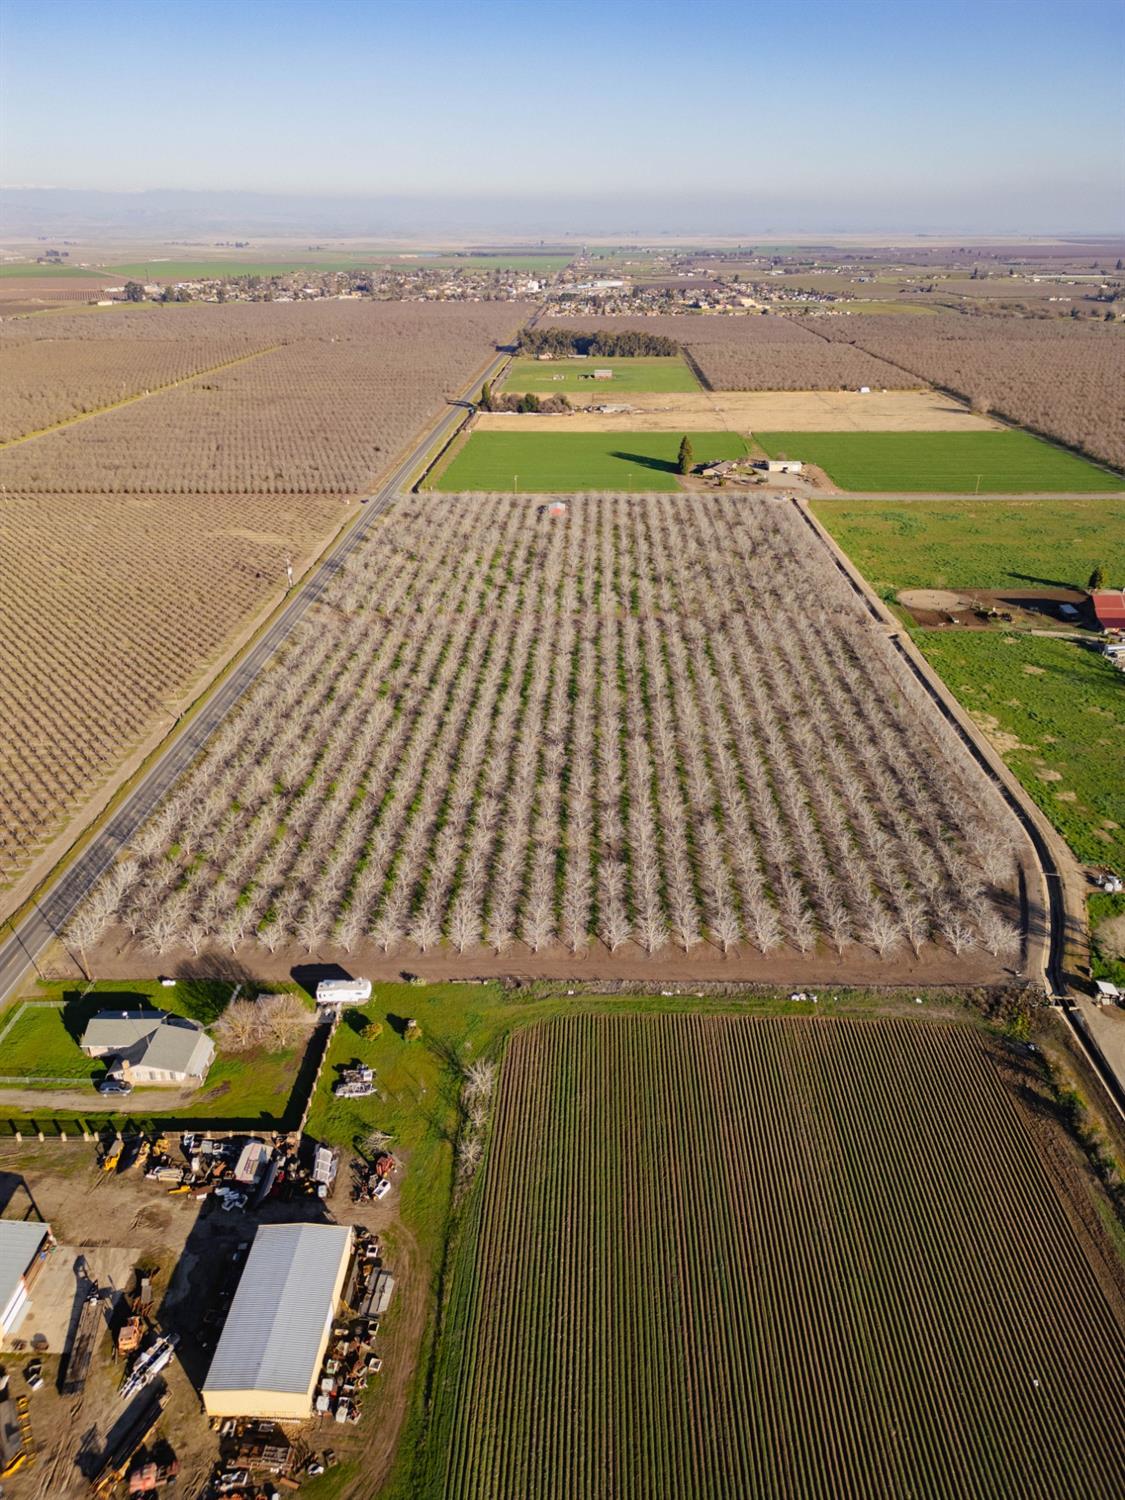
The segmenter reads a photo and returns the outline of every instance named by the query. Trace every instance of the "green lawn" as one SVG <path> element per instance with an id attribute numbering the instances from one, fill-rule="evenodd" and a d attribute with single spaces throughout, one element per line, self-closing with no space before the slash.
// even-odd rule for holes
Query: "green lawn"
<path id="1" fill-rule="evenodd" d="M 0 1046 L 0 1074 L 27 1077 L 28 1088 L 43 1088 L 45 1109 L 53 1086 L 36 1084 L 35 1078 L 74 1079 L 77 1086 L 104 1074 L 105 1061 L 86 1057 L 77 1045 L 90 1018 L 101 1009 L 136 1010 L 153 1006 L 209 1024 L 219 1015 L 230 998 L 233 986 L 225 981 L 182 980 L 169 989 L 154 981 L 120 983 L 102 981 L 89 990 L 61 984 L 41 985 L 22 1012 L 18 1004 L 0 1015 L 0 1027 L 18 1011 Z M 202 1088 L 187 1107 L 175 1109 L 177 1117 L 257 1119 L 272 1126 L 280 1124 L 301 1063 L 304 1047 L 269 1053 L 258 1051 L 216 1057 Z M 156 1087 L 136 1089 L 128 1107 L 130 1115 L 159 1110 L 168 1090 Z M 43 1001 L 62 1001 L 60 1006 Z"/>
<path id="2" fill-rule="evenodd" d="M 685 362 L 677 357 L 614 358 L 591 356 L 587 358 L 544 361 L 521 359 L 513 361 L 503 387 L 512 392 L 569 393 L 579 392 L 590 400 L 613 399 L 618 394 L 637 392 L 692 392 L 700 389 L 699 383 Z M 613 380 L 593 380 L 593 370 L 607 368 L 613 371 Z"/>
<path id="3" fill-rule="evenodd" d="M 918 630 L 914 638 L 959 700 L 999 740 L 1005 760 L 1082 860 L 1125 870 L 1125 777 L 1121 776 L 1125 723 L 1125 678 L 1091 647 L 1073 641 L 1028 635 L 1000 635 L 982 631 Z"/>
<path id="4" fill-rule="evenodd" d="M 5 1033 L 0 1044 L 0 1072 L 12 1076 L 72 1078 L 77 1082 L 94 1078 L 105 1071 L 104 1062 L 86 1057 L 79 1048 L 75 1037 L 67 1028 L 69 1012 L 56 1006 L 39 1003 L 23 1008 Z M 4 1020 L 12 1013 L 4 1012 Z"/>
<path id="5" fill-rule="evenodd" d="M 938 432 L 900 433 L 756 432 L 754 436 L 770 457 L 783 453 L 788 457 L 818 464 L 840 488 L 872 492 L 1026 493 L 1060 491 L 1119 491 L 1125 488 L 1125 481 L 1062 449 L 1018 430 L 987 432 Z"/>
<path id="6" fill-rule="evenodd" d="M 1112 581 L 1125 581 L 1125 502 L 1100 498 L 1075 500 L 908 501 L 896 503 L 826 499 L 813 501 L 812 509 L 874 587 L 888 599 L 904 588 L 997 589 L 1015 585 L 1084 587 L 1095 564 L 1102 563 Z"/>
<path id="7" fill-rule="evenodd" d="M 476 431 L 448 465 L 430 479 L 425 487 L 450 492 L 479 491 L 512 491 L 536 493 L 561 493 L 586 490 L 672 491 L 679 487 L 675 461 L 683 433 L 580 433 Z M 720 432 L 690 432 L 696 463 L 712 459 L 739 457 L 746 453 L 745 441 L 736 434 Z"/>

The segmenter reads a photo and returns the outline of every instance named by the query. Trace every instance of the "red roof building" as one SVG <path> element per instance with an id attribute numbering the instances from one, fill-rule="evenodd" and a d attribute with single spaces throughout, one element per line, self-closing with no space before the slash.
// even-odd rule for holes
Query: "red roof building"
<path id="1" fill-rule="evenodd" d="M 1097 620 L 1103 630 L 1125 630 L 1125 590 L 1103 590 L 1092 593 L 1091 599 Z"/>

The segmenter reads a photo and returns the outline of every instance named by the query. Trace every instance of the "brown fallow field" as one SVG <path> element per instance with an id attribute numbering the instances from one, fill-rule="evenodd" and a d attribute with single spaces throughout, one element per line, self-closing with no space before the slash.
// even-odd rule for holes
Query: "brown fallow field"
<path id="1" fill-rule="evenodd" d="M 9 907 L 21 899 L 33 874 L 43 874 L 95 797 L 105 797 L 124 767 L 166 730 L 200 684 L 284 589 L 287 557 L 299 573 L 349 515 L 345 499 L 369 486 L 510 335 L 528 310 L 508 304 L 424 305 L 335 303 L 328 306 L 264 305 L 128 309 L 20 320 L 0 326 L 7 430 L 118 399 L 134 371 L 133 401 L 0 450 L 0 696 L 0 881 Z M 262 354 L 145 398 L 145 383 L 259 350 Z"/>
<path id="2" fill-rule="evenodd" d="M 210 949 L 287 963 L 325 954 L 362 966 L 448 956 L 452 970 L 617 976 L 659 957 L 660 971 L 739 978 L 787 975 L 995 978 L 1021 966 L 1020 836 L 1006 809 L 838 574 L 814 533 L 785 501 L 745 503 L 709 495 L 571 497 L 566 518 L 551 521 L 530 501 L 487 495 L 405 497 L 348 562 L 322 608 L 207 748 L 88 905 L 71 934 L 81 952 L 112 956 L 118 973 Z"/>
<path id="3" fill-rule="evenodd" d="M 997 429 L 1000 424 L 937 392 L 896 390 L 862 395 L 853 391 L 734 392 L 716 391 L 630 393 L 621 399 L 628 409 L 620 412 L 577 411 L 560 414 L 493 412 L 478 413 L 474 426 L 480 430 L 527 431 L 732 431 L 750 435 L 755 431 L 861 431 L 865 432 L 980 431 Z"/>

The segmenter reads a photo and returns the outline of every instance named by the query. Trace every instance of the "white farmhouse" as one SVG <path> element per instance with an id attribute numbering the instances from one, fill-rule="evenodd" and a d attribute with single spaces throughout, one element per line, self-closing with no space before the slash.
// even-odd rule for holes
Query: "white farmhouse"
<path id="1" fill-rule="evenodd" d="M 135 1084 L 177 1085 L 202 1083 L 215 1056 L 215 1045 L 197 1022 L 158 1010 L 100 1012 L 91 1019 L 79 1045 L 89 1057 L 109 1059 L 108 1073 Z"/>

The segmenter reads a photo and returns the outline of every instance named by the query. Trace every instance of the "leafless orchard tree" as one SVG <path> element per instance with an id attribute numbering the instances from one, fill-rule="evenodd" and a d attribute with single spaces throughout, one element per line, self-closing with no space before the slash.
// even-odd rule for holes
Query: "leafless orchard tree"
<path id="1" fill-rule="evenodd" d="M 721 496 L 579 496 L 562 524 L 509 497 L 473 496 L 455 504 L 404 496 L 391 522 L 354 552 L 282 662 L 263 676 L 135 843 L 132 858 L 97 891 L 89 909 L 107 922 L 115 915 L 152 948 L 298 944 L 310 954 L 372 941 L 385 951 L 524 947 L 532 953 L 635 945 L 651 955 L 708 944 L 722 952 L 866 948 L 887 959 L 937 943 L 959 955 L 974 947 L 1010 962 L 1020 943 L 1008 920 L 1019 836 L 1006 809 L 789 507 Z"/>

